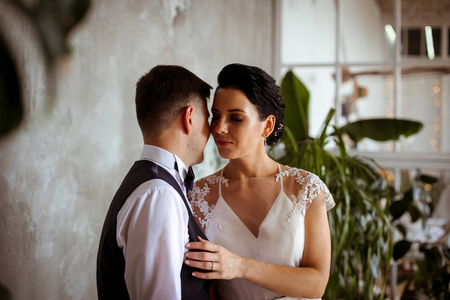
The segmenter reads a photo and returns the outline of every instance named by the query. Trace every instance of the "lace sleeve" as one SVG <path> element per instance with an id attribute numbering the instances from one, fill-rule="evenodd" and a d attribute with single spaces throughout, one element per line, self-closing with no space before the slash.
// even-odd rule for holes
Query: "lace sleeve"
<path id="1" fill-rule="evenodd" d="M 212 201 L 206 198 L 214 198 L 215 193 L 211 193 L 211 185 L 218 183 L 217 178 L 221 179 L 220 176 L 212 175 L 207 177 L 196 182 L 193 187 L 192 191 L 189 191 L 188 196 L 189 201 L 192 208 L 194 217 L 196 217 L 199 224 L 203 229 L 208 226 L 209 226 L 211 222 L 217 224 L 221 229 L 221 224 L 214 216 L 215 204 L 212 204 Z"/>
<path id="2" fill-rule="evenodd" d="M 334 200 L 328 188 L 318 176 L 312 173 L 302 170 L 294 169 L 295 180 L 298 184 L 300 188 L 299 189 L 297 195 L 293 194 L 291 195 L 291 199 L 294 205 L 294 207 L 288 217 L 288 221 L 289 221 L 299 214 L 305 216 L 307 212 L 309 212 L 313 210 L 317 207 L 321 205 L 325 205 L 327 210 L 332 209 L 335 205 Z M 323 198 L 318 196 L 322 193 L 324 194 L 324 202 L 314 201 L 317 198 Z"/>

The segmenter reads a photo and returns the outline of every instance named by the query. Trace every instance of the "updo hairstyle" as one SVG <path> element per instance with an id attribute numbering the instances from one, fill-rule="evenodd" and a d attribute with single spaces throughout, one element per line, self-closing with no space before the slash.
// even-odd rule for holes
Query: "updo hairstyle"
<path id="1" fill-rule="evenodd" d="M 266 144 L 272 146 L 278 142 L 283 132 L 283 126 L 285 104 L 283 102 L 280 92 L 280 88 L 276 83 L 275 79 L 258 67 L 234 63 L 226 66 L 222 69 L 218 76 L 218 85 L 217 89 L 222 88 L 230 88 L 237 89 L 245 93 L 252 104 L 256 106 L 261 121 L 265 120 L 269 115 L 273 115 L 276 119 L 274 129 L 270 135 L 266 138 Z"/>

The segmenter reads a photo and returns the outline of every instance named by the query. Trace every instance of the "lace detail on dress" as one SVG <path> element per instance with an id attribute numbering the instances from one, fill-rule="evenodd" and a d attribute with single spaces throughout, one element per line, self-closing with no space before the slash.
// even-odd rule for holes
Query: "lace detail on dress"
<path id="1" fill-rule="evenodd" d="M 192 207 L 197 207 L 203 215 L 203 217 L 198 216 L 193 210 L 193 215 L 198 219 L 201 226 L 203 228 L 210 225 L 210 223 L 215 223 L 221 230 L 222 226 L 218 219 L 214 217 L 214 213 L 215 205 L 209 206 L 208 202 L 205 200 L 205 196 L 210 192 L 211 189 L 206 182 L 202 188 L 194 184 L 193 190 L 188 192 L 189 201 Z M 206 179 L 210 182 L 207 178 Z"/>
<path id="2" fill-rule="evenodd" d="M 326 206 L 327 210 L 333 208 L 335 204 L 334 200 L 327 187 L 318 176 L 310 172 L 294 168 L 290 168 L 283 171 L 276 175 L 276 181 L 279 181 L 282 176 L 295 176 L 295 180 L 301 187 L 296 197 L 293 193 L 291 196 L 291 199 L 294 205 L 293 210 L 289 213 L 287 221 L 288 222 L 300 214 L 305 216 L 307 204 L 311 203 L 319 194 L 322 190 L 325 194 L 325 198 Z"/>
<path id="3" fill-rule="evenodd" d="M 297 175 L 297 173 L 300 173 L 300 170 L 298 169 L 289 167 L 289 168 L 276 174 L 276 179 L 277 183 L 283 176 L 287 177 Z"/>
<path id="4" fill-rule="evenodd" d="M 228 179 L 227 179 L 221 175 L 211 175 L 205 178 L 204 179 L 208 181 L 209 184 L 225 184 L 226 187 L 228 187 Z"/>

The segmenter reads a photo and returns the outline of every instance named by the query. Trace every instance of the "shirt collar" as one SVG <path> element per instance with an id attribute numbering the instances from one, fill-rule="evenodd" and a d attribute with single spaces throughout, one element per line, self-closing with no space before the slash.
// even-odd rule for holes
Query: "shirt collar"
<path id="1" fill-rule="evenodd" d="M 187 174 L 187 168 L 183 161 L 175 154 L 168 151 L 162 148 L 152 145 L 144 145 L 141 155 L 140 160 L 149 160 L 157 163 L 170 170 L 174 170 L 175 161 L 178 166 L 178 171 L 181 177 L 181 178 L 185 178 Z"/>

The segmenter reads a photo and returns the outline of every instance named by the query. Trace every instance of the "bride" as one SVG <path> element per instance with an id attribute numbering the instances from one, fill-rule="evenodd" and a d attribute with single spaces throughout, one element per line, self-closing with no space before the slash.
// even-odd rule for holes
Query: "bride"
<path id="1" fill-rule="evenodd" d="M 307 171 L 278 164 L 267 155 L 264 145 L 273 145 L 278 141 L 283 131 L 284 104 L 274 79 L 260 68 L 238 64 L 230 64 L 222 69 L 218 76 L 218 83 L 212 108 L 211 132 L 221 157 L 229 160 L 228 164 L 221 170 L 198 181 L 189 195 L 194 214 L 210 241 L 191 242 L 185 246 L 190 250 L 201 250 L 205 252 L 187 251 L 185 263 L 201 270 L 192 275 L 205 279 L 221 279 L 216 282 L 216 289 L 219 299 L 309 299 L 320 298 L 324 293 L 329 277 L 331 248 L 327 211 L 335 205 L 333 199 L 324 183 L 315 175 Z"/>

